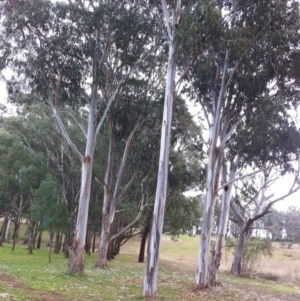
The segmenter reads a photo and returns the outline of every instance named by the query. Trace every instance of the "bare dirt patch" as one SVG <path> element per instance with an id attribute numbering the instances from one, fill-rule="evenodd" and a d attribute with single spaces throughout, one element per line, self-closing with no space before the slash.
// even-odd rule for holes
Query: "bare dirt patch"
<path id="1" fill-rule="evenodd" d="M 37 296 L 35 297 L 31 297 L 30 299 L 30 300 L 35 301 L 64 301 L 64 299 L 60 298 L 57 294 L 53 293 L 54 294 L 47 293 L 32 288 L 20 282 L 14 277 L 10 275 L 6 274 L 0 274 L 0 280 L 4 283 L 6 288 L 6 292 L 4 293 L 9 293 L 9 292 L 17 289 L 20 290 L 24 291 L 24 293 L 30 293 L 31 296 Z"/>

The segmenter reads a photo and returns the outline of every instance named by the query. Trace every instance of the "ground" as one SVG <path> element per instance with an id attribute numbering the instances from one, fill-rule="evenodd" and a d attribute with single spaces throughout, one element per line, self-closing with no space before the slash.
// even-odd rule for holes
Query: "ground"
<path id="1" fill-rule="evenodd" d="M 57 296 L 54 292 L 52 296 L 44 291 L 37 290 L 30 287 L 20 282 L 16 279 L 16 277 L 6 274 L 0 274 L 0 281 L 4 283 L 5 288 L 5 292 L 1 292 L 1 289 L 0 292 L 0 300 L 7 300 L 5 299 L 11 300 L 10 295 L 11 294 L 9 294 L 11 290 L 17 290 L 24 291 L 25 296 L 26 295 L 32 295 L 31 301 L 64 301 L 64 299 Z"/>
<path id="2" fill-rule="evenodd" d="M 48 249 L 44 247 L 39 250 L 34 250 L 34 255 L 29 255 L 25 246 L 19 245 L 13 253 L 10 244 L 5 244 L 0 250 L 0 301 L 80 301 L 88 299 L 90 301 L 120 301 L 143 300 L 142 293 L 142 283 L 146 265 L 137 262 L 139 247 L 139 239 L 135 238 L 127 243 L 121 250 L 121 254 L 108 264 L 108 268 L 105 270 L 95 269 L 96 253 L 86 256 L 85 273 L 79 277 L 66 274 L 68 260 L 64 258 L 62 253 L 52 255 L 52 263 L 48 263 Z M 245 300 L 254 301 L 300 301 L 300 246 L 296 245 L 289 248 L 274 244 L 275 251 L 273 258 L 263 258 L 255 273 L 248 277 L 238 277 L 231 275 L 228 271 L 233 254 L 226 254 L 221 266 L 222 272 L 219 279 L 220 285 L 214 288 L 200 291 L 194 291 L 194 281 L 199 241 L 199 237 L 182 237 L 176 242 L 165 236 L 162 243 L 157 286 L 157 301 L 181 301 L 185 300 L 192 301 L 200 300 L 215 301 L 241 301 Z"/>

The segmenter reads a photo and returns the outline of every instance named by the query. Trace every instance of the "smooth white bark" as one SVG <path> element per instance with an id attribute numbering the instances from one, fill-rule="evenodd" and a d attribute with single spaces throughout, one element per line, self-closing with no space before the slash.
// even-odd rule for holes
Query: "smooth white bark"
<path id="1" fill-rule="evenodd" d="M 215 206 L 216 199 L 219 183 L 219 177 L 221 164 L 220 160 L 222 156 L 217 146 L 217 142 L 219 137 L 221 122 L 221 111 L 223 102 L 224 94 L 225 82 L 227 74 L 229 52 L 227 49 L 223 68 L 222 81 L 218 96 L 217 91 L 213 90 L 213 113 L 211 125 L 209 154 L 207 166 L 206 194 L 205 192 L 203 219 L 201 234 L 201 239 L 198 256 L 198 263 L 196 273 L 195 285 L 198 290 L 208 286 L 208 271 L 210 260 L 210 252 L 211 236 Z M 217 82 L 220 72 L 220 68 L 217 69 L 216 80 Z"/>
<path id="2" fill-rule="evenodd" d="M 229 185 L 224 187 L 222 194 L 222 200 L 220 218 L 218 230 L 218 234 L 209 270 L 210 274 L 209 279 L 209 285 L 213 286 L 217 284 L 217 278 L 220 264 L 223 254 L 225 246 L 225 239 L 227 231 L 229 214 L 230 207 L 230 203 L 232 192 L 233 186 L 232 181 Z M 237 155 L 230 172 L 229 178 L 229 182 L 235 178 L 237 171 L 238 166 L 241 156 Z M 224 183 L 228 182 L 228 174 L 226 162 L 223 162 L 222 171 L 222 182 Z"/>
<path id="3" fill-rule="evenodd" d="M 171 26 L 166 1 L 162 0 L 162 6 L 169 39 L 168 69 L 167 70 L 164 108 L 163 117 L 161 137 L 160 154 L 159 163 L 157 184 L 155 202 L 153 214 L 153 220 L 149 245 L 146 272 L 145 271 L 143 290 L 143 296 L 148 297 L 155 298 L 156 294 L 156 282 L 159 256 L 161 239 L 163 224 L 167 185 L 169 165 L 169 151 L 171 130 L 173 103 L 175 90 L 175 64 L 174 55 L 175 49 L 174 44 L 175 26 L 178 22 L 181 4 L 181 0 L 174 1 L 174 4 L 172 14 L 172 24 Z"/>

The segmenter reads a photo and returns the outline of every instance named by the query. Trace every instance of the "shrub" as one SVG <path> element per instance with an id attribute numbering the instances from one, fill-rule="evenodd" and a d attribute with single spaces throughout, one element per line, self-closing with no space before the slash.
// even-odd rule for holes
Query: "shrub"
<path id="1" fill-rule="evenodd" d="M 272 243 L 270 239 L 252 238 L 247 242 L 245 249 L 244 255 L 242 260 L 241 273 L 252 274 L 255 268 L 255 267 L 259 266 L 260 261 L 263 256 L 267 256 L 272 257 L 273 253 Z"/>

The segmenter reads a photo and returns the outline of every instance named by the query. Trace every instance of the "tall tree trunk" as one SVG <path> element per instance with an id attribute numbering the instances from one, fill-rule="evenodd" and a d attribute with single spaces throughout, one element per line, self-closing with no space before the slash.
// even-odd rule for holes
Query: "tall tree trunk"
<path id="1" fill-rule="evenodd" d="M 14 251 L 16 242 L 17 242 L 19 229 L 20 227 L 20 223 L 17 219 L 15 222 L 13 235 L 12 238 L 13 242 L 12 240 L 12 251 Z"/>
<path id="2" fill-rule="evenodd" d="M 226 184 L 228 181 L 230 184 L 224 187 L 222 194 L 222 202 L 221 213 L 218 231 L 218 234 L 209 270 L 210 275 L 209 276 L 209 285 L 214 287 L 217 283 L 217 280 L 220 264 L 223 254 L 225 247 L 225 239 L 227 231 L 229 214 L 231 196 L 232 192 L 233 183 L 230 183 L 235 178 L 240 158 L 238 155 L 231 169 L 230 175 L 228 180 L 227 173 L 227 166 L 223 158 L 222 175 L 222 185 Z"/>
<path id="3" fill-rule="evenodd" d="M 48 261 L 50 264 L 51 262 L 51 256 L 52 250 L 53 240 L 54 234 L 53 232 L 50 236 L 49 246 Z"/>
<path id="4" fill-rule="evenodd" d="M 114 254 L 115 256 L 119 254 L 120 252 L 121 243 L 123 239 L 124 236 L 122 236 L 124 235 L 120 236 L 115 239 L 114 248 Z"/>
<path id="5" fill-rule="evenodd" d="M 113 253 L 114 249 L 113 247 L 114 245 L 114 240 L 113 240 L 109 242 L 108 247 L 107 253 L 106 255 L 107 261 L 110 261 L 114 259 L 114 251 Z"/>
<path id="6" fill-rule="evenodd" d="M 24 237 L 23 242 L 24 245 L 27 245 L 29 240 L 30 232 L 30 222 L 26 224 L 29 226 L 27 226 Z"/>
<path id="7" fill-rule="evenodd" d="M 233 261 L 231 269 L 231 273 L 237 275 L 237 274 L 241 274 L 242 270 L 242 259 L 244 254 L 245 248 L 245 246 L 247 242 L 250 237 L 250 233 L 248 232 L 244 232 L 243 229 L 240 233 L 237 246 L 235 252 Z"/>
<path id="8" fill-rule="evenodd" d="M 210 132 L 210 144 L 207 168 L 207 172 L 206 189 L 202 227 L 201 234 L 201 239 L 198 257 L 198 263 L 196 272 L 195 287 L 197 289 L 202 289 L 208 286 L 209 277 L 208 272 L 210 261 L 211 234 L 212 230 L 215 206 L 219 181 L 219 176 L 221 164 L 220 156 L 222 151 L 217 146 L 217 142 L 220 134 L 221 112 L 225 88 L 225 81 L 227 73 L 229 52 L 228 49 L 226 52 L 221 85 L 218 97 L 215 88 L 213 91 L 213 101 L 214 113 L 212 125 Z M 221 67 L 219 66 L 216 73 L 216 84 L 218 83 L 221 72 Z"/>
<path id="9" fill-rule="evenodd" d="M 21 194 L 20 198 L 20 202 L 18 211 L 18 215 L 16 219 L 14 225 L 15 223 L 14 230 L 12 238 L 13 240 L 12 251 L 14 251 L 16 242 L 18 241 L 19 237 L 19 231 L 21 222 L 21 218 L 23 210 L 23 197 Z"/>
<path id="10" fill-rule="evenodd" d="M 5 233 L 5 237 L 4 238 L 5 242 L 9 242 L 10 231 L 11 221 L 11 216 L 9 216 L 6 229 Z"/>
<path id="11" fill-rule="evenodd" d="M 124 173 L 129 152 L 135 135 L 141 122 L 140 117 L 136 122 L 128 137 L 124 148 L 122 160 L 118 171 L 115 186 L 112 193 L 112 172 L 114 151 L 115 137 L 115 124 L 113 116 L 109 116 L 110 140 L 109 150 L 108 157 L 107 165 L 105 177 L 103 210 L 102 213 L 102 224 L 99 248 L 98 256 L 96 264 L 96 267 L 104 268 L 108 265 L 106 263 L 108 246 L 111 235 L 111 227 L 114 220 L 115 213 L 118 199 L 120 198 L 120 187 L 122 179 Z M 136 172 L 129 182 L 124 190 L 121 194 L 122 196 L 127 191 L 133 182 L 135 178 Z"/>
<path id="12" fill-rule="evenodd" d="M 71 231 L 68 230 L 65 234 L 63 246 L 63 250 L 65 258 L 69 258 L 69 250 L 70 238 L 71 234 L 70 236 L 71 232 L 70 234 Z"/>
<path id="13" fill-rule="evenodd" d="M 198 256 L 198 262 L 196 274 L 196 289 L 202 289 L 208 286 L 208 272 L 210 257 L 211 234 L 213 226 L 214 214 L 216 199 L 217 197 L 216 190 L 217 186 L 218 188 L 217 177 L 214 173 L 218 173 L 220 166 L 216 151 L 215 153 L 211 153 L 210 159 L 215 162 L 209 162 L 207 177 L 206 195 L 205 202 L 205 209 L 203 217 L 202 227 L 201 232 L 201 237 L 200 248 Z"/>
<path id="14" fill-rule="evenodd" d="M 107 267 L 107 255 L 109 242 L 110 234 L 110 229 L 109 216 L 107 216 L 106 212 L 102 214 L 102 226 L 101 231 L 99 248 L 97 261 L 96 266 L 96 267 L 105 268 Z"/>
<path id="15" fill-rule="evenodd" d="M 141 240 L 139 253 L 138 262 L 144 262 L 145 252 L 146 244 L 148 236 L 150 232 L 151 226 L 152 214 L 153 213 L 149 214 L 146 220 L 146 222 L 143 230 L 141 236 Z"/>
<path id="16" fill-rule="evenodd" d="M 92 236 L 91 231 L 89 227 L 88 228 L 86 236 L 86 243 L 85 248 L 86 254 L 90 255 L 91 251 L 91 234 Z"/>
<path id="17" fill-rule="evenodd" d="M 2 246 L 4 241 L 5 241 L 5 236 L 8 223 L 9 217 L 9 213 L 7 212 L 6 211 L 2 225 L 0 237 L 0 246 Z"/>
<path id="18" fill-rule="evenodd" d="M 33 254 L 34 244 L 37 223 L 33 221 L 31 221 L 29 227 L 30 228 L 29 233 L 28 244 L 28 248 L 29 254 Z"/>
<path id="19" fill-rule="evenodd" d="M 54 253 L 57 253 L 55 254 L 59 253 L 60 249 L 60 240 L 61 236 L 59 231 L 57 231 L 55 237 L 54 249 Z"/>
<path id="20" fill-rule="evenodd" d="M 48 246 L 48 248 L 53 241 L 54 233 L 55 232 L 50 232 L 47 242 L 46 246 Z"/>
<path id="21" fill-rule="evenodd" d="M 79 274 L 83 271 L 84 267 L 84 261 L 85 245 L 87 224 L 89 205 L 91 186 L 92 169 L 92 165 L 93 149 L 88 152 L 90 155 L 86 155 L 82 163 L 81 191 L 80 192 L 79 205 L 77 219 L 73 242 L 73 251 L 69 261 L 68 269 L 68 273 L 73 274 Z"/>
<path id="22" fill-rule="evenodd" d="M 38 234 L 37 249 L 40 249 L 41 247 L 42 233 L 43 232 L 39 232 Z"/>
<path id="23" fill-rule="evenodd" d="M 97 231 L 93 232 L 93 237 L 92 250 L 93 254 L 95 252 L 96 240 L 97 232 L 95 232 Z"/>
<path id="24" fill-rule="evenodd" d="M 143 292 L 143 296 L 152 298 L 156 298 L 156 284 L 160 246 L 162 233 L 166 195 L 168 177 L 169 163 L 169 153 L 171 129 L 172 119 L 173 103 L 175 91 L 175 60 L 174 56 L 175 48 L 174 42 L 175 32 L 175 27 L 179 20 L 179 16 L 181 5 L 181 0 L 175 0 L 172 9 L 172 24 L 169 23 L 170 18 L 166 1 L 162 0 L 162 6 L 164 14 L 164 18 L 166 25 L 169 38 L 169 43 L 168 66 L 166 78 L 165 98 L 161 136 L 160 155 L 155 202 L 153 214 L 153 219 L 146 270 L 144 278 Z"/>

